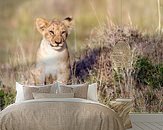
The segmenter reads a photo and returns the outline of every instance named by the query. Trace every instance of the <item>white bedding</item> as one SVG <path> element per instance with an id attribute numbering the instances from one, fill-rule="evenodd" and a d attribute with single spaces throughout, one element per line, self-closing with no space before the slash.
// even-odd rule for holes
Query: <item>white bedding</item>
<path id="1" fill-rule="evenodd" d="M 97 104 L 105 107 L 109 107 L 105 105 L 98 102 L 97 102 L 90 100 L 79 98 L 43 98 L 41 99 L 37 99 L 27 100 L 20 103 L 15 103 L 11 105 L 14 105 L 23 103 L 34 102 L 55 102 L 53 101 L 58 102 L 73 102 L 84 103 L 93 104 Z"/>
<path id="2" fill-rule="evenodd" d="M 90 100 L 75 98 L 51 98 L 47 99 L 40 99 L 30 100 L 24 101 L 20 103 L 15 103 L 9 106 L 2 111 L 0 113 L 0 130 L 124 130 L 124 126 L 122 121 L 121 119 L 113 110 L 106 106 L 97 102 L 92 101 Z"/>

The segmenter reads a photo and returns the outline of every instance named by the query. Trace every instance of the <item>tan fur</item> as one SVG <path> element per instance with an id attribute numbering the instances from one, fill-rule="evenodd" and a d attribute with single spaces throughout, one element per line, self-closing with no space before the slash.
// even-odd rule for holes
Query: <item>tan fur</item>
<path id="1" fill-rule="evenodd" d="M 41 42 L 40 46 L 37 53 L 36 66 L 37 68 L 41 66 L 44 66 L 45 71 L 45 83 L 49 78 L 51 81 L 52 82 L 57 80 L 64 83 L 67 83 L 69 79 L 70 75 L 70 67 L 69 54 L 66 41 L 68 34 L 70 28 L 72 24 L 72 19 L 71 17 L 67 17 L 62 21 L 57 20 L 53 20 L 49 21 L 41 18 L 37 18 L 36 21 L 36 26 L 39 32 L 42 34 L 43 38 Z"/>

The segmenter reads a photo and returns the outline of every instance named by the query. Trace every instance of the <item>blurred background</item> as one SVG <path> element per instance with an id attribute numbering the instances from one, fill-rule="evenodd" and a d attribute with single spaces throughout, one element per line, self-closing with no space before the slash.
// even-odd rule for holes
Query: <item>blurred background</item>
<path id="1" fill-rule="evenodd" d="M 86 41 L 93 29 L 107 22 L 120 25 L 127 25 L 129 24 L 135 26 L 139 29 L 145 31 L 153 32 L 159 27 L 159 22 L 157 0 L 104 0 L 43 0 L 0 0 L 0 64 L 4 64 L 8 59 L 10 53 L 16 51 L 17 46 L 22 46 L 25 50 L 27 54 L 34 56 L 34 54 L 28 53 L 32 51 L 31 50 L 35 52 L 37 49 L 41 39 L 41 35 L 37 31 L 35 25 L 35 20 L 37 17 L 41 17 L 49 19 L 57 18 L 62 19 L 67 16 L 73 16 L 75 21 L 74 29 L 68 39 L 69 49 L 73 51 L 70 52 L 74 53 L 83 49 L 83 45 Z M 163 0 L 160 0 L 160 8 L 162 14 L 163 12 Z M 161 22 L 163 21 L 162 17 Z"/>

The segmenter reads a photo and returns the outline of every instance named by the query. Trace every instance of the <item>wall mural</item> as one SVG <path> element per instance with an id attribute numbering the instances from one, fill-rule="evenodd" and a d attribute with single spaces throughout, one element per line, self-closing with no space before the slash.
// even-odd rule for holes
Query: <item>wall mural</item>
<path id="1" fill-rule="evenodd" d="M 43 0 L 38 1 L 16 0 L 14 3 L 9 0 L 5 2 L 1 0 L 0 9 L 1 22 L 0 27 L 0 110 L 4 109 L 11 104 L 34 99 L 47 98 L 80 98 L 95 101 L 107 106 L 115 111 L 123 119 L 123 123 L 126 128 L 131 128 L 131 123 L 128 114 L 134 112 L 163 113 L 163 47 L 162 22 L 163 18 L 161 13 L 163 9 L 160 0 L 155 1 L 149 0 L 138 0 L 137 3 L 126 0 L 110 0 L 98 1 L 94 0 L 84 1 L 49 0 L 47 3 Z M 90 86 L 95 86 L 98 88 L 89 90 Z M 146 8 L 146 2 L 148 2 L 149 9 Z M 89 97 L 89 91 L 94 95 Z M 35 86 L 39 88 L 30 89 Z M 23 99 L 19 98 L 24 94 Z M 123 129 L 120 124 L 119 128 Z M 30 94 L 24 92 L 32 92 Z M 81 109 L 84 106 L 80 105 Z M 19 105 L 20 108 L 24 106 Z M 13 110 L 18 108 L 14 107 Z M 118 118 L 117 122 L 120 122 Z"/>

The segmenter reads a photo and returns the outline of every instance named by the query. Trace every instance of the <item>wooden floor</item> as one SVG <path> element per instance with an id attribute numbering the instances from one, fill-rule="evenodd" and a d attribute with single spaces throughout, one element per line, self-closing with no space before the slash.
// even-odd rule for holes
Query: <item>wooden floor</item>
<path id="1" fill-rule="evenodd" d="M 130 118 L 132 122 L 132 126 L 133 128 L 127 130 L 163 130 L 163 114 L 135 114 L 137 115 L 132 114 L 131 113 Z"/>
<path id="2" fill-rule="evenodd" d="M 146 123 L 138 122 L 140 123 L 136 122 L 138 123 L 133 123 L 132 126 L 133 128 L 127 130 L 163 130 L 163 121 L 162 123 L 160 122 L 161 123 L 155 122 L 150 123 L 152 122 L 144 122 Z"/>

